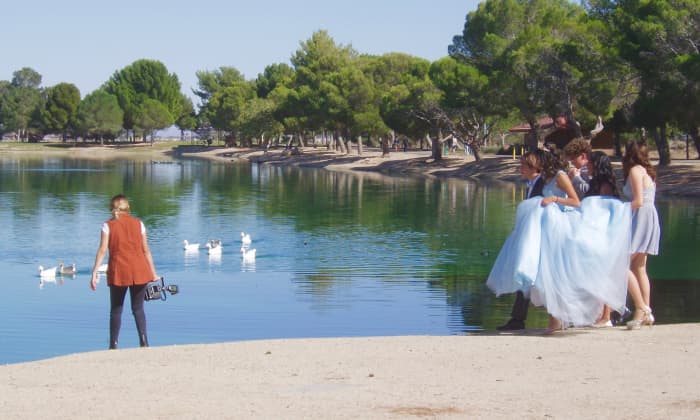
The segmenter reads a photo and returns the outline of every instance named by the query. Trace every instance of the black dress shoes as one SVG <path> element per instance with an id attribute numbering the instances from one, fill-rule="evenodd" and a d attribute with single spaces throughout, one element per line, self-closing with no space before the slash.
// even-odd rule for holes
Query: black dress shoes
<path id="1" fill-rule="evenodd" d="M 521 330 L 525 329 L 525 325 L 524 321 L 513 319 L 512 318 L 506 323 L 496 328 L 499 331 L 508 331 Z"/>

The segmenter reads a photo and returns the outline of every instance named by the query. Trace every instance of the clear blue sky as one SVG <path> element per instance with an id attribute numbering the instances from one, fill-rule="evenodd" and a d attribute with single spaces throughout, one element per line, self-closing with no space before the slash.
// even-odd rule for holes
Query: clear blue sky
<path id="1" fill-rule="evenodd" d="M 331 0 L 292 1 L 288 0 L 194 0 L 122 0 L 111 2 L 96 0 L 37 0 L 8 2 L 2 6 L 2 23 L 0 27 L 0 80 L 11 80 L 13 72 L 24 67 L 31 67 L 43 76 L 42 86 L 47 87 L 62 82 L 74 83 L 79 89 L 82 97 L 96 89 L 114 73 L 141 58 L 154 59 L 163 62 L 170 72 L 178 75 L 184 93 L 190 95 L 197 83 L 196 72 L 202 70 L 214 70 L 225 65 L 235 67 L 249 79 L 253 79 L 271 63 L 288 63 L 301 42 L 307 40 L 317 30 L 325 28 L 337 44 L 352 45 L 359 53 L 380 54 L 391 52 L 403 52 L 433 61 L 446 55 L 453 36 L 461 33 L 468 13 L 476 8 L 478 0 L 405 0 L 401 1 L 361 0 L 336 2 Z"/>

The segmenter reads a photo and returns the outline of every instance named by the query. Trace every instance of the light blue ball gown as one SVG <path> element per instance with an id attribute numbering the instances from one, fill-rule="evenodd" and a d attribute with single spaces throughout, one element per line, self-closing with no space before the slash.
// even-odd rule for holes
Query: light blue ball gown
<path id="1" fill-rule="evenodd" d="M 518 207 L 515 227 L 500 252 L 487 281 L 488 287 L 498 295 L 521 290 L 536 306 L 545 306 L 548 313 L 568 325 L 584 326 L 594 323 L 601 313 L 604 303 L 616 310 L 624 308 L 627 294 L 627 274 L 629 262 L 631 214 L 629 204 L 612 197 L 590 197 L 583 200 L 579 209 L 554 203 L 541 208 L 541 198 L 532 198 L 521 203 Z M 557 187 L 555 178 L 546 184 L 543 191 L 544 196 L 566 197 L 566 193 Z M 558 176 L 567 176 L 562 171 Z"/>

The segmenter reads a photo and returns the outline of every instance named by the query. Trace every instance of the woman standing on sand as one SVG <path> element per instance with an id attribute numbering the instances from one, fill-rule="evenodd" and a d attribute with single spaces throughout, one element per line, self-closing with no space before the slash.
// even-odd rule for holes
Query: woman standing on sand
<path id="1" fill-rule="evenodd" d="M 131 216 L 129 202 L 126 196 L 120 194 L 111 198 L 111 206 L 112 218 L 103 224 L 101 238 L 94 263 L 90 287 L 95 291 L 98 279 L 98 268 L 108 250 L 109 256 L 107 274 L 107 280 L 110 291 L 110 334 L 109 349 L 117 349 L 123 306 L 127 289 L 130 293 L 131 307 L 135 319 L 141 347 L 148 347 L 145 312 L 143 308 L 146 285 L 158 277 L 154 265 L 147 239 L 145 227 L 139 219 Z"/>
<path id="2" fill-rule="evenodd" d="M 631 257 L 630 268 L 636 279 L 644 304 L 640 307 L 635 307 L 634 318 L 627 323 L 628 329 L 636 329 L 643 325 L 653 325 L 655 320 L 650 305 L 650 283 L 646 269 L 647 255 L 658 255 L 661 232 L 657 211 L 654 204 L 656 188 L 656 171 L 649 161 L 647 144 L 642 141 L 634 141 L 627 144 L 625 154 L 623 158 L 623 170 L 626 181 L 623 190 L 623 194 L 630 199 L 632 210 L 632 224 Z"/>

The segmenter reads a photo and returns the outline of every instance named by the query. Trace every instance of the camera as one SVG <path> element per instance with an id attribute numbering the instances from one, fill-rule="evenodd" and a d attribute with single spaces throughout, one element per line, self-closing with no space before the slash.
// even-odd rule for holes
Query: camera
<path id="1" fill-rule="evenodd" d="M 178 285 L 165 285 L 164 277 L 160 277 L 160 281 L 155 281 L 148 284 L 147 285 L 144 299 L 147 301 L 156 300 L 161 300 L 165 301 L 167 297 L 167 292 L 173 295 L 177 294 L 179 291 Z"/>

